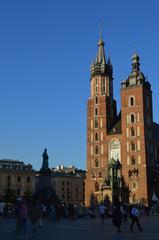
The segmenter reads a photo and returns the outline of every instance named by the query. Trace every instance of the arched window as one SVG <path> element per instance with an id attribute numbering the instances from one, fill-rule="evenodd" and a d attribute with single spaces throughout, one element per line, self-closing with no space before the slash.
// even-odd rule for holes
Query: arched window
<path id="1" fill-rule="evenodd" d="M 95 104 L 98 104 L 98 97 L 96 95 L 95 100 Z"/>
<path id="2" fill-rule="evenodd" d="M 132 113 L 130 116 L 130 119 L 131 123 L 135 123 L 135 114 Z"/>
<path id="3" fill-rule="evenodd" d="M 95 108 L 95 116 L 99 115 L 98 114 L 98 108 Z"/>
<path id="4" fill-rule="evenodd" d="M 132 165 L 135 165 L 136 161 L 135 162 L 135 158 L 136 157 L 132 156 L 131 161 Z"/>
<path id="5" fill-rule="evenodd" d="M 135 104 L 135 100 L 134 96 L 130 96 L 129 101 L 129 106 L 134 106 Z"/>
<path id="6" fill-rule="evenodd" d="M 99 152 L 98 147 L 99 146 L 95 146 L 95 153 L 97 156 Z"/>
<path id="7" fill-rule="evenodd" d="M 95 119 L 95 123 L 94 121 L 95 128 L 98 128 L 98 119 Z"/>
<path id="8" fill-rule="evenodd" d="M 131 131 L 130 129 L 131 133 L 131 137 L 135 136 L 135 132 L 134 127 L 131 127 Z"/>
<path id="9" fill-rule="evenodd" d="M 98 141 L 98 133 L 95 133 L 95 141 Z"/>
<path id="10" fill-rule="evenodd" d="M 133 140 L 131 143 L 131 151 L 135 151 L 135 144 Z"/>
<path id="11" fill-rule="evenodd" d="M 99 167 L 99 162 L 96 158 L 95 161 L 95 167 Z"/>

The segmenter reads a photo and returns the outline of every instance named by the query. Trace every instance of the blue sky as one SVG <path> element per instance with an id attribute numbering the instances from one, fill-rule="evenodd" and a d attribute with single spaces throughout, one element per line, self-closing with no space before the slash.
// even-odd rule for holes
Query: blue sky
<path id="1" fill-rule="evenodd" d="M 8 158 L 21 160 L 27 163 L 31 162 L 35 169 L 40 169 L 42 162 L 42 153 L 44 148 L 48 148 L 50 167 L 59 164 L 74 165 L 80 168 L 85 168 L 86 158 L 86 108 L 90 90 L 89 80 L 90 76 L 89 70 L 90 64 L 97 52 L 97 43 L 99 36 L 99 24 L 103 23 L 103 36 L 105 43 L 106 56 L 110 56 L 113 64 L 114 72 L 114 95 L 118 103 L 118 112 L 120 108 L 120 83 L 127 77 L 131 70 L 131 56 L 136 48 L 141 60 L 141 69 L 148 78 L 152 85 L 153 97 L 154 120 L 159 122 L 159 90 L 158 86 L 159 70 L 158 64 L 159 48 L 159 30 L 158 26 L 159 20 L 159 2 L 154 0 L 132 0 L 100 0 L 96 1 L 90 0 L 60 0 L 56 1 L 50 0 L 0 0 L 0 81 L 1 85 L 0 104 L 0 158 Z"/>

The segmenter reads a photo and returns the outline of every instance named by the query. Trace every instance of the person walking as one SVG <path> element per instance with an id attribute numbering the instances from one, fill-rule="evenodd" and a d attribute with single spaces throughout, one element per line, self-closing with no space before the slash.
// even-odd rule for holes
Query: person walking
<path id="1" fill-rule="evenodd" d="M 41 213 L 40 212 L 40 208 L 38 207 L 36 202 L 33 202 L 30 209 L 30 215 L 29 213 L 30 219 L 30 221 L 32 225 L 32 228 L 33 234 L 36 234 L 37 228 L 37 226 L 39 222 Z"/>
<path id="2" fill-rule="evenodd" d="M 23 234 L 23 238 L 26 239 L 27 239 L 26 231 L 26 227 L 28 215 L 28 208 L 26 200 L 24 200 L 21 206 L 20 215 L 20 235 L 21 233 Z"/>
<path id="3" fill-rule="evenodd" d="M 140 214 L 139 210 L 135 204 L 131 210 L 131 217 L 132 221 L 130 226 L 130 230 L 133 231 L 133 227 L 135 223 L 137 224 L 139 231 L 143 231 L 143 230 L 140 224 L 139 218 Z"/>
<path id="4" fill-rule="evenodd" d="M 99 213 L 101 220 L 102 224 L 104 224 L 105 214 L 106 209 L 103 203 L 102 202 L 99 206 Z"/>
<path id="5" fill-rule="evenodd" d="M 112 216 L 112 221 L 115 227 L 117 227 L 117 231 L 120 232 L 121 232 L 121 231 L 120 227 L 121 229 L 122 218 L 122 214 L 121 210 L 120 201 L 118 200 L 116 200 L 114 204 L 114 206 Z"/>

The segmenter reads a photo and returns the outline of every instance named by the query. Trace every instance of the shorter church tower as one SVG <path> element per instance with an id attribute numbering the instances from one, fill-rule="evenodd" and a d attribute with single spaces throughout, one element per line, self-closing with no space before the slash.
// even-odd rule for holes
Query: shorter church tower
<path id="1" fill-rule="evenodd" d="M 154 167 L 154 157 L 154 152 L 152 142 L 152 128 L 153 124 L 152 109 L 152 94 L 151 87 L 150 83 L 146 80 L 144 74 L 141 72 L 140 67 L 139 57 L 136 53 L 132 57 L 132 70 L 127 80 L 122 82 L 121 95 L 121 105 L 122 133 L 123 137 L 122 146 L 122 153 L 123 167 L 122 169 L 125 180 L 128 183 L 130 192 L 130 200 L 132 203 L 144 201 L 144 202 L 148 203 L 150 199 L 151 193 L 152 174 Z"/>

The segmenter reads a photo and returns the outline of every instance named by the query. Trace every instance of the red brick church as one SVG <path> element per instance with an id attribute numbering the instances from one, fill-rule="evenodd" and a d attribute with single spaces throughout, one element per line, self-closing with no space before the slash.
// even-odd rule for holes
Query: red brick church
<path id="1" fill-rule="evenodd" d="M 127 202 L 134 203 L 144 202 L 146 205 L 151 202 L 153 191 L 158 197 L 159 187 L 159 125 L 153 121 L 152 102 L 152 94 L 151 85 L 140 69 L 140 64 L 139 57 L 136 53 L 132 57 L 132 68 L 130 73 L 126 80 L 121 83 L 121 111 L 117 113 L 116 101 L 113 95 L 113 68 L 110 59 L 105 57 L 104 42 L 100 33 L 100 38 L 98 44 L 98 50 L 96 59 L 92 63 L 90 70 L 91 77 L 90 80 L 90 96 L 88 100 L 87 111 L 87 174 L 86 181 L 85 204 L 89 207 L 92 195 L 98 203 L 107 195 L 112 199 L 115 193 L 119 195 L 121 199 Z"/>

